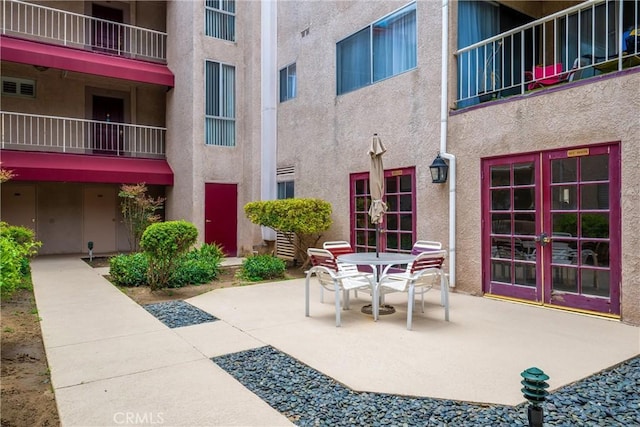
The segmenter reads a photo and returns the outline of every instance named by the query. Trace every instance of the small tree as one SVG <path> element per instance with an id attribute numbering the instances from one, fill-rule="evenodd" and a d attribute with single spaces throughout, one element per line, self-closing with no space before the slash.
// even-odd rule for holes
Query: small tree
<path id="1" fill-rule="evenodd" d="M 0 183 L 3 183 L 8 181 L 15 177 L 15 173 L 11 170 L 0 168 Z"/>
<path id="2" fill-rule="evenodd" d="M 149 269 L 147 275 L 150 287 L 152 291 L 158 290 L 168 286 L 172 274 L 178 264 L 181 260 L 181 256 L 185 254 L 196 242 L 198 234 L 196 227 L 191 223 L 184 221 L 168 221 L 159 223 L 151 224 L 144 232 L 140 241 L 140 246 L 144 251 L 149 263 Z"/>
<path id="3" fill-rule="evenodd" d="M 332 209 L 331 204 L 323 200 L 308 198 L 291 198 L 286 199 L 250 202 L 244 208 L 246 216 L 252 223 L 271 228 L 279 232 L 283 233 L 296 250 L 296 258 L 304 261 L 302 267 L 306 267 L 308 263 L 307 248 L 315 246 L 322 237 L 322 233 L 329 229 L 332 223 L 331 217 Z"/>
<path id="4" fill-rule="evenodd" d="M 164 198 L 159 197 L 155 199 L 147 195 L 147 188 L 144 182 L 133 185 L 122 185 L 118 196 L 122 198 L 121 209 L 125 226 L 128 232 L 128 238 L 131 250 L 135 252 L 139 251 L 139 243 L 142 235 L 149 225 L 158 222 L 161 218 L 156 212 L 163 208 Z"/>

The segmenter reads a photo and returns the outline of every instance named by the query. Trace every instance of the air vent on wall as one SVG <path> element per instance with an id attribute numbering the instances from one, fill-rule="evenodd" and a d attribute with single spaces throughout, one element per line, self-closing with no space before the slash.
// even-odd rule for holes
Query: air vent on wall
<path id="1" fill-rule="evenodd" d="M 32 98 L 35 98 L 36 95 L 35 90 L 35 80 L 20 79 L 11 77 L 2 77 L 2 95 L 9 95 Z"/>

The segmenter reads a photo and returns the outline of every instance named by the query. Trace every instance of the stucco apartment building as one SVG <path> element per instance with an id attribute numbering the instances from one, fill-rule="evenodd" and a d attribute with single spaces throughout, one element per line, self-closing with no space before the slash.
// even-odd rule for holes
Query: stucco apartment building
<path id="1" fill-rule="evenodd" d="M 640 54 L 639 50 L 640 6 L 637 1 L 277 1 L 34 1 L 2 0 L 2 104 L 2 167 L 14 170 L 16 178 L 2 185 L 2 220 L 35 228 L 43 254 L 84 253 L 90 240 L 98 253 L 129 250 L 119 215 L 117 192 L 122 183 L 146 182 L 154 195 L 166 196 L 165 218 L 190 220 L 198 227 L 201 241 L 221 243 L 229 255 L 244 255 L 271 234 L 248 222 L 242 208 L 249 201 L 282 197 L 317 197 L 332 203 L 334 224 L 324 238 L 349 240 L 358 251 L 374 250 L 375 230 L 368 220 L 368 148 L 374 132 L 385 144 L 385 200 L 388 206 L 380 241 L 383 250 L 407 252 L 417 239 L 440 240 L 449 252 L 450 283 L 457 291 L 583 312 L 640 324 L 640 239 L 635 231 L 640 224 Z M 433 184 L 430 167 L 439 152 L 449 165 L 447 182 Z"/>

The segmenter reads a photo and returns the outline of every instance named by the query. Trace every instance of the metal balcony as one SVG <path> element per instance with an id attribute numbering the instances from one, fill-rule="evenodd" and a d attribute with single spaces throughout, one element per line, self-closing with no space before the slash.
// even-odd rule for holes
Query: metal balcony
<path id="1" fill-rule="evenodd" d="M 606 0 L 588 0 L 579 4 L 458 50 L 455 54 L 457 58 L 457 104 L 459 108 L 485 101 L 524 93 L 528 91 L 622 70 L 640 65 L 640 9 L 639 0 L 622 1 Z M 460 22 L 460 27 L 478 24 L 473 22 Z M 470 19 L 480 21 L 482 17 L 476 16 Z"/>
<path id="2" fill-rule="evenodd" d="M 157 62 L 166 63 L 166 33 L 116 22 L 114 22 L 17 0 L 2 0 L 2 35 L 18 37 L 31 40 L 83 49 L 120 56 Z"/>
<path id="3" fill-rule="evenodd" d="M 1 149 L 7 149 L 89 154 L 145 158 L 165 158 L 165 148 L 166 128 L 103 121 L 39 115 L 0 111 Z"/>

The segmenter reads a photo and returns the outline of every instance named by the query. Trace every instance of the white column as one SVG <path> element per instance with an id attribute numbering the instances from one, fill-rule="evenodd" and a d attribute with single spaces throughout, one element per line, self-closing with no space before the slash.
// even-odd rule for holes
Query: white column
<path id="1" fill-rule="evenodd" d="M 276 169 L 277 137 L 277 93 L 278 81 L 277 58 L 277 0 L 262 0 L 261 5 L 261 200 L 274 200 L 277 196 Z M 263 240 L 276 240 L 276 234 L 271 228 L 262 227 L 262 236 Z"/>

